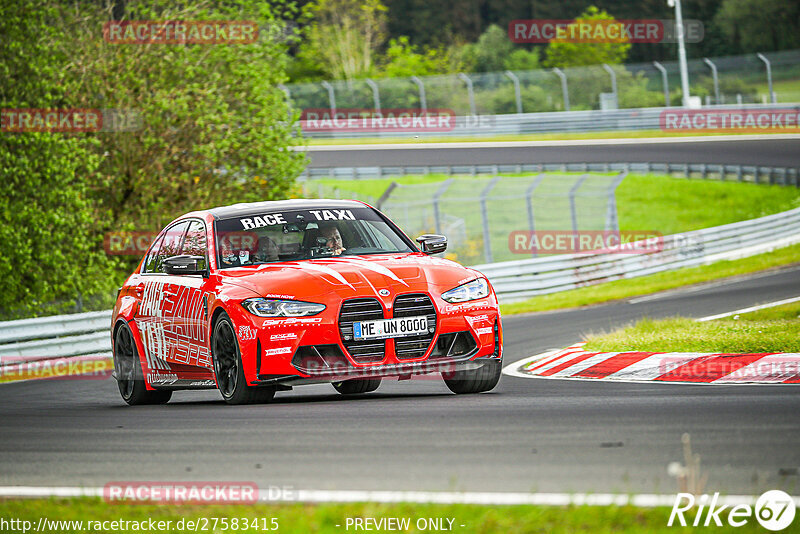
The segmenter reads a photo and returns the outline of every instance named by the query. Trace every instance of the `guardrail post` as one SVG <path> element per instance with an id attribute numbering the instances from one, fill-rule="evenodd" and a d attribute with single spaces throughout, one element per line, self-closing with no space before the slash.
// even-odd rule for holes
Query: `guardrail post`
<path id="1" fill-rule="evenodd" d="M 373 99 L 374 107 L 377 113 L 380 113 L 381 109 L 379 91 L 377 84 L 371 79 L 367 78 L 365 81 L 368 86 L 372 89 L 373 95 Z"/>
<path id="2" fill-rule="evenodd" d="M 627 172 L 623 171 L 612 181 L 607 191 L 607 210 L 605 226 L 605 230 L 619 232 L 619 227 L 617 213 L 617 209 L 615 191 L 627 175 Z"/>
<path id="3" fill-rule="evenodd" d="M 744 181 L 743 170 L 741 165 L 737 165 L 736 170 L 737 175 L 737 179 L 740 183 Z"/>
<path id="4" fill-rule="evenodd" d="M 662 77 L 662 83 L 665 100 L 665 107 L 670 107 L 670 96 L 668 82 L 668 78 L 666 68 L 662 64 L 657 61 L 654 61 L 653 64 L 660 72 Z"/>
<path id="5" fill-rule="evenodd" d="M 481 212 L 483 233 L 484 245 L 485 263 L 491 263 L 493 262 L 491 247 L 488 216 L 488 211 L 486 202 L 488 194 L 500 179 L 500 176 L 495 176 L 483 190 L 480 197 Z"/>
<path id="6" fill-rule="evenodd" d="M 756 53 L 758 59 L 765 63 L 768 85 L 768 89 L 770 96 L 771 102 L 776 105 L 777 102 L 776 95 L 773 89 L 772 75 L 771 70 L 771 62 L 761 53 Z"/>
<path id="7" fill-rule="evenodd" d="M 472 116 L 477 115 L 476 110 L 472 80 L 464 73 L 458 73 L 458 78 L 465 82 L 468 90 L 468 95 L 470 107 L 470 112 Z"/>
<path id="8" fill-rule="evenodd" d="M 391 194 L 398 185 L 397 183 L 393 181 L 378 199 L 376 202 L 376 207 L 379 211 L 385 202 L 389 198 Z"/>
<path id="9" fill-rule="evenodd" d="M 320 83 L 328 92 L 330 108 L 332 113 L 336 113 L 336 105 L 335 94 L 333 86 L 327 81 L 324 81 Z"/>
<path id="10" fill-rule="evenodd" d="M 715 105 L 719 105 L 720 103 L 719 82 L 718 77 L 718 73 L 716 65 L 707 58 L 703 58 L 703 62 L 711 69 L 713 81 L 715 96 Z"/>
<path id="11" fill-rule="evenodd" d="M 519 115 L 523 112 L 522 108 L 521 93 L 520 85 L 518 77 L 510 70 L 506 70 L 505 75 L 511 79 L 514 85 L 515 91 L 515 97 L 517 112 Z"/>
<path id="12" fill-rule="evenodd" d="M 617 81 L 616 74 L 612 68 L 607 64 L 604 63 L 602 66 L 609 74 L 611 78 L 612 88 L 612 94 L 614 95 L 615 105 L 616 108 L 619 108 L 619 102 L 617 86 Z"/>
<path id="13" fill-rule="evenodd" d="M 566 74 L 562 70 L 558 68 L 554 68 L 552 71 L 560 78 L 562 90 L 562 94 L 564 106 L 564 111 L 570 111 L 570 106 L 568 90 Z"/>
<path id="14" fill-rule="evenodd" d="M 570 189 L 569 194 L 570 209 L 571 213 L 571 218 L 573 234 L 577 237 L 578 232 L 577 213 L 576 205 L 575 201 L 575 197 L 579 188 L 588 177 L 588 175 L 582 175 L 573 185 Z"/>
<path id="15" fill-rule="evenodd" d="M 528 226 L 531 233 L 531 237 L 533 237 L 535 230 L 534 212 L 532 202 L 532 197 L 534 192 L 545 176 L 546 175 L 539 173 L 526 191 L 526 202 L 528 221 Z M 538 254 L 536 250 L 532 250 L 532 256 L 536 258 Z"/>
<path id="16" fill-rule="evenodd" d="M 417 76 L 411 76 L 410 80 L 417 85 L 419 93 L 420 107 L 423 112 L 427 110 L 427 106 L 425 89 L 423 81 Z"/>
<path id="17" fill-rule="evenodd" d="M 435 226 L 437 234 L 441 234 L 441 225 L 439 207 L 439 202 L 440 198 L 446 191 L 449 187 L 453 181 L 453 179 L 448 179 L 443 183 L 434 195 L 432 200 L 433 202 L 433 206 Z"/>

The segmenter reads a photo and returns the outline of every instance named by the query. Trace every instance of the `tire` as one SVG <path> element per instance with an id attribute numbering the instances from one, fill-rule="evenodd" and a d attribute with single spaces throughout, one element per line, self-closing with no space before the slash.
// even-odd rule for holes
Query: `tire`
<path id="1" fill-rule="evenodd" d="M 334 389 L 341 394 L 346 395 L 353 395 L 367 393 L 374 391 L 381 385 L 381 378 L 373 378 L 371 379 L 353 379 L 340 382 L 332 383 Z"/>
<path id="2" fill-rule="evenodd" d="M 134 341 L 132 332 L 127 324 L 123 324 L 116 330 L 115 337 L 113 359 L 118 388 L 123 399 L 128 405 L 154 405 L 167 403 L 172 395 L 172 391 L 166 390 L 150 390 L 146 388 L 138 350 Z"/>
<path id="3" fill-rule="evenodd" d="M 458 394 L 471 394 L 489 391 L 496 387 L 499 381 L 502 371 L 502 361 L 486 361 L 480 368 L 472 370 L 458 371 L 442 374 L 445 383 L 452 392 Z"/>
<path id="4" fill-rule="evenodd" d="M 223 312 L 215 323 L 211 340 L 212 357 L 215 376 L 218 387 L 223 398 L 227 404 L 234 405 L 262 403 L 268 402 L 274 397 L 275 389 L 267 387 L 254 387 L 247 385 L 243 369 L 240 352 L 233 325 L 228 315 Z"/>

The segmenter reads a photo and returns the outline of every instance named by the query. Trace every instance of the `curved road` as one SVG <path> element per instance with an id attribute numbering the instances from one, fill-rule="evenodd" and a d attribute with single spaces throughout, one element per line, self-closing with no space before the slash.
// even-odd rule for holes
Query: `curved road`
<path id="1" fill-rule="evenodd" d="M 752 495 L 776 487 L 797 495 L 800 453 L 800 390 L 791 386 L 722 386 L 608 383 L 526 379 L 504 376 L 498 388 L 489 394 L 452 396 L 439 379 L 385 382 L 377 392 L 358 398 L 342 398 L 329 385 L 309 386 L 278 394 L 272 405 L 226 407 L 216 391 L 177 393 L 167 406 L 131 408 L 124 406 L 111 379 L 26 382 L 0 386 L 0 485 L 36 485 L 101 486 L 113 480 L 199 480 L 254 481 L 261 487 L 287 485 L 297 489 L 341 489 L 675 493 L 678 484 L 666 474 L 669 462 L 682 460 L 681 435 L 687 431 L 709 477 L 706 490 Z M 709 315 L 800 294 L 800 265 L 756 276 L 666 293 L 653 298 L 581 309 L 506 318 L 506 362 L 576 341 L 582 333 L 615 327 L 642 316 Z"/>
<path id="2" fill-rule="evenodd" d="M 730 164 L 776 166 L 800 166 L 800 135 L 781 135 L 777 136 L 731 136 L 723 138 L 708 137 L 569 141 L 487 143 L 452 143 L 405 145 L 389 145 L 311 146 L 308 151 L 311 167 L 326 167 L 460 165 L 523 164 L 587 162 L 649 162 Z"/>

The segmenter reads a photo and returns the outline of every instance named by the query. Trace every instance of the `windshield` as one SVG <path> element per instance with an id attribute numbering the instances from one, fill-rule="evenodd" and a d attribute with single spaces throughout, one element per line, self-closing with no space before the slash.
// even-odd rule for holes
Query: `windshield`
<path id="1" fill-rule="evenodd" d="M 215 223 L 215 233 L 219 268 L 225 268 L 267 263 L 304 260 L 349 255 L 364 255 L 413 252 L 406 240 L 370 208 L 351 208 L 347 209 L 330 209 L 274 211 L 220 220 Z"/>

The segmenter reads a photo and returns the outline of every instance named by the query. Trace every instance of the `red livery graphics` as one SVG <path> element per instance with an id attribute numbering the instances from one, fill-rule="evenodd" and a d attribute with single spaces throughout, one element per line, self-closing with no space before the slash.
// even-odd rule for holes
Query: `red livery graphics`
<path id="1" fill-rule="evenodd" d="M 291 200 L 237 205 L 190 213 L 170 223 L 152 242 L 139 265 L 120 290 L 113 314 L 114 373 L 122 397 L 130 405 L 166 403 L 175 390 L 217 388 L 228 404 L 267 402 L 279 391 L 310 383 L 330 383 L 341 394 L 361 394 L 376 390 L 384 377 L 410 378 L 422 374 L 439 374 L 454 393 L 475 393 L 492 390 L 500 379 L 502 360 L 502 328 L 497 299 L 491 284 L 481 273 L 435 255 L 447 249 L 445 236 L 423 235 L 414 242 L 380 212 L 361 202 L 333 200 Z"/>

